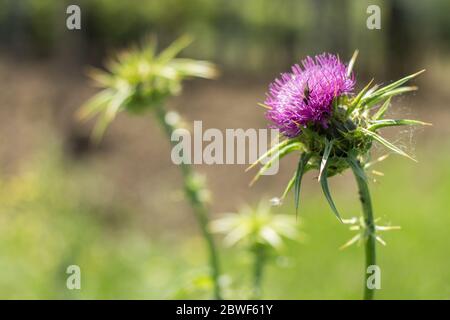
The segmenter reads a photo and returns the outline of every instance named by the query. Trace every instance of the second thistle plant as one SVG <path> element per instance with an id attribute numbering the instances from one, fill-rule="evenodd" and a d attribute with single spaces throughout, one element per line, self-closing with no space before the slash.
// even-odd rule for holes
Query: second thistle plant
<path id="1" fill-rule="evenodd" d="M 246 249 L 253 257 L 253 298 L 260 299 L 262 294 L 262 284 L 265 266 L 271 257 L 275 256 L 277 252 L 283 245 L 284 239 L 298 239 L 299 235 L 296 226 L 294 217 L 288 215 L 272 213 L 267 201 L 261 201 L 256 208 L 245 206 L 236 213 L 230 213 L 226 214 L 221 218 L 211 222 L 211 230 L 215 232 L 225 234 L 224 243 L 228 246 L 240 245 Z"/>
<path id="2" fill-rule="evenodd" d="M 146 111 L 153 111 L 157 120 L 162 127 L 169 140 L 178 123 L 167 112 L 165 105 L 167 99 L 180 93 L 183 80 L 194 77 L 210 79 L 218 75 L 215 66 L 208 62 L 189 59 L 176 58 L 179 52 L 189 45 L 192 40 L 188 37 L 181 37 L 164 50 L 158 54 L 156 50 L 156 43 L 155 39 L 150 39 L 141 47 L 137 47 L 119 54 L 107 64 L 108 71 L 95 70 L 90 74 L 96 83 L 103 89 L 86 103 L 79 111 L 79 118 L 84 120 L 97 116 L 98 120 L 93 131 L 93 139 L 99 141 L 108 125 L 112 122 L 118 113 L 125 111 L 129 113 L 142 114 Z M 211 273 L 211 277 L 213 281 L 215 298 L 221 299 L 221 292 L 219 282 L 220 271 L 217 250 L 212 236 L 207 227 L 209 219 L 209 214 L 204 195 L 205 191 L 204 182 L 199 175 L 195 174 L 189 164 L 181 163 L 180 167 L 184 183 L 185 193 L 190 202 L 208 249 Z"/>

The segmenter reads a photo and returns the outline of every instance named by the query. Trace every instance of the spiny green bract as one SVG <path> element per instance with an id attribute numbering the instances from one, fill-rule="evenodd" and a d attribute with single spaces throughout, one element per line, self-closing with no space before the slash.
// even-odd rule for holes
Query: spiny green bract
<path id="1" fill-rule="evenodd" d="M 288 184 L 282 196 L 282 200 L 293 187 L 294 189 L 295 206 L 298 210 L 301 181 L 304 173 L 313 169 L 319 170 L 318 178 L 326 198 L 336 216 L 341 220 L 340 216 L 332 199 L 328 186 L 327 178 L 337 174 L 349 168 L 358 176 L 366 179 L 364 168 L 370 158 L 370 151 L 374 141 L 377 141 L 393 152 L 415 160 L 402 150 L 379 135 L 378 130 L 386 127 L 408 125 L 427 125 L 427 123 L 415 120 L 401 119 L 385 119 L 384 116 L 390 104 L 392 97 L 404 93 L 416 90 L 416 87 L 403 85 L 423 72 L 423 70 L 382 87 L 376 85 L 372 86 L 372 81 L 357 94 L 352 96 L 347 94 L 336 97 L 332 101 L 330 118 L 327 127 L 313 122 L 301 128 L 301 133 L 294 137 L 287 137 L 258 159 L 250 168 L 258 163 L 262 165 L 254 180 L 260 176 L 277 160 L 293 152 L 299 152 L 300 156 L 297 169 Z M 351 73 L 357 55 L 356 51 L 348 65 L 347 73 Z"/>
<path id="2" fill-rule="evenodd" d="M 116 58 L 111 60 L 107 64 L 107 71 L 95 70 L 91 71 L 91 77 L 103 90 L 87 102 L 80 110 L 78 115 L 80 119 L 88 119 L 98 115 L 99 119 L 93 133 L 95 139 L 99 140 L 108 126 L 118 113 L 125 110 L 131 113 L 139 113 L 150 109 L 156 105 L 164 103 L 167 98 L 178 94 L 181 90 L 183 80 L 190 77 L 213 78 L 217 75 L 216 68 L 210 62 L 179 58 L 175 58 L 177 54 L 191 43 L 191 39 L 185 35 L 174 42 L 158 55 L 156 51 L 156 42 L 155 38 L 149 38 L 140 48 L 136 47 L 118 54 Z"/>

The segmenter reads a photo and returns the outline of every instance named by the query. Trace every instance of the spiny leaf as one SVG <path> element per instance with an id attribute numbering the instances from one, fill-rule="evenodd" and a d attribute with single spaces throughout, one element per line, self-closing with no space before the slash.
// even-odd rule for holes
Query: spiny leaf
<path id="1" fill-rule="evenodd" d="M 266 109 L 270 110 L 273 108 L 263 103 L 257 103 L 257 105 Z"/>
<path id="2" fill-rule="evenodd" d="M 378 231 L 386 231 L 397 230 L 401 230 L 401 227 L 399 226 L 380 226 L 376 225 L 375 228 Z"/>
<path id="3" fill-rule="evenodd" d="M 171 60 L 172 59 L 181 51 L 191 44 L 193 40 L 190 36 L 186 35 L 184 35 L 173 42 L 170 46 L 165 49 L 159 54 L 157 59 L 159 63 L 164 64 Z"/>
<path id="4" fill-rule="evenodd" d="M 325 196 L 331 208 L 338 219 L 342 222 L 339 212 L 338 212 L 330 193 L 328 185 L 328 183 L 326 175 L 327 175 L 326 168 L 325 169 L 323 173 L 323 177 L 320 179 L 320 183 Z"/>
<path id="5" fill-rule="evenodd" d="M 158 42 L 157 40 L 157 36 L 154 34 L 150 34 L 146 36 L 145 36 L 143 40 L 142 52 L 145 57 L 150 60 L 153 60 L 155 56 L 157 49 Z"/>
<path id="6" fill-rule="evenodd" d="M 281 200 L 285 199 L 287 195 L 294 185 L 296 179 L 297 171 L 298 170 L 296 170 L 291 178 L 288 183 L 280 199 Z M 304 173 L 305 173 L 311 169 L 313 167 L 307 163 L 306 164 L 304 169 Z"/>
<path id="7" fill-rule="evenodd" d="M 247 168 L 246 168 L 245 172 L 249 171 L 250 170 L 258 164 L 261 163 L 262 160 L 270 156 L 274 153 L 281 149 L 287 145 L 296 141 L 295 140 L 287 139 L 286 139 L 273 146 L 272 148 L 267 151 L 261 156 L 252 164 Z"/>
<path id="8" fill-rule="evenodd" d="M 384 154 L 386 155 L 383 155 L 379 157 L 373 161 L 370 162 L 365 164 L 364 166 L 364 170 L 365 169 L 369 168 L 378 163 L 385 160 L 385 159 L 389 157 L 389 154 Z"/>
<path id="9" fill-rule="evenodd" d="M 361 128 L 362 131 L 367 135 L 371 137 L 382 144 L 386 147 L 397 153 L 410 159 L 417 162 L 414 158 L 410 156 L 402 150 L 391 143 L 379 135 L 374 132 L 368 130 L 364 128 Z"/>
<path id="10" fill-rule="evenodd" d="M 76 115 L 78 119 L 83 121 L 93 117 L 102 111 L 109 102 L 110 102 L 114 95 L 114 91 L 110 89 L 105 89 L 93 97 L 84 104 L 78 111 Z"/>
<path id="11" fill-rule="evenodd" d="M 391 97 L 387 99 L 374 115 L 372 118 L 374 120 L 378 120 L 383 117 L 387 110 L 390 104 L 391 98 Z"/>
<path id="12" fill-rule="evenodd" d="M 99 118 L 95 124 L 94 128 L 92 132 L 91 137 L 92 141 L 96 144 L 99 144 L 102 139 L 105 132 L 107 128 L 112 121 L 113 119 L 105 114 L 107 113 L 102 113 L 99 117 Z"/>
<path id="13" fill-rule="evenodd" d="M 339 250 L 343 250 L 347 248 L 355 243 L 357 243 L 361 238 L 361 234 L 357 234 L 339 248 Z"/>
<path id="14" fill-rule="evenodd" d="M 330 141 L 326 140 L 326 143 L 322 159 L 319 172 L 319 182 L 320 180 L 323 172 L 328 162 L 328 159 L 332 149 L 333 141 Z"/>
<path id="15" fill-rule="evenodd" d="M 265 172 L 272 166 L 274 162 L 279 160 L 289 153 L 296 150 L 300 150 L 303 145 L 299 142 L 295 142 L 297 143 L 293 143 L 289 144 L 275 153 L 260 169 L 257 174 L 253 179 L 250 184 L 250 186 L 254 184 L 264 172 Z"/>
<path id="16" fill-rule="evenodd" d="M 375 91 L 379 88 L 379 85 L 375 84 L 377 85 L 375 85 L 366 92 L 366 93 L 361 100 L 364 100 L 372 96 Z M 361 105 L 361 102 L 360 103 Z"/>
<path id="17" fill-rule="evenodd" d="M 348 113 L 350 114 L 358 105 L 362 98 L 368 91 L 373 81 L 373 78 L 358 94 L 352 101 L 348 108 Z"/>
<path id="18" fill-rule="evenodd" d="M 329 162 L 329 155 L 331 151 L 332 143 L 330 142 L 326 145 L 325 149 L 321 164 L 321 167 L 319 177 L 319 181 L 320 183 L 325 196 L 331 208 L 338 219 L 342 222 L 339 212 L 338 212 L 330 193 L 327 178 L 327 170 Z"/>
<path id="19" fill-rule="evenodd" d="M 373 175 L 382 176 L 383 178 L 384 174 L 385 173 L 375 170 L 371 170 L 371 172 Z"/>
<path id="20" fill-rule="evenodd" d="M 347 77 L 349 77 L 350 76 L 354 66 L 356 60 L 359 52 L 358 50 L 355 50 L 349 62 L 347 69 Z"/>
<path id="21" fill-rule="evenodd" d="M 274 248 L 277 249 L 281 247 L 283 242 L 281 237 L 277 232 L 277 231 L 270 227 L 263 227 L 260 232 L 260 237 L 265 240 L 265 242 Z"/>
<path id="22" fill-rule="evenodd" d="M 100 116 L 100 118 L 96 124 L 93 131 L 92 136 L 95 143 L 99 143 L 103 136 L 105 131 L 109 124 L 113 121 L 120 109 L 123 105 L 130 95 L 131 89 L 127 87 L 123 87 L 122 90 L 118 91 L 111 99 L 107 104 L 106 108 Z"/>
<path id="23" fill-rule="evenodd" d="M 410 80 L 416 77 L 422 73 L 425 72 L 425 69 L 422 70 L 411 75 L 405 77 L 390 84 L 379 89 L 372 94 L 374 95 L 380 95 L 397 88 L 405 83 Z"/>
<path id="24" fill-rule="evenodd" d="M 368 126 L 368 130 L 373 131 L 374 131 L 381 128 L 393 126 L 415 125 L 425 125 L 430 126 L 433 124 L 417 120 L 405 119 L 382 119 L 384 120 L 371 121 L 372 125 Z"/>
<path id="25" fill-rule="evenodd" d="M 375 239 L 383 245 L 386 246 L 386 243 L 381 237 L 377 235 L 376 237 L 375 235 Z"/>
<path id="26" fill-rule="evenodd" d="M 351 154 L 346 159 L 346 160 L 352 169 L 354 173 L 364 180 L 367 180 L 367 178 L 363 168 L 359 163 L 355 156 Z"/>
<path id="27" fill-rule="evenodd" d="M 407 92 L 416 91 L 418 88 L 414 86 L 410 86 L 408 87 L 403 87 L 391 90 L 378 95 L 376 94 L 371 95 L 369 98 L 364 99 L 361 101 L 361 105 L 364 109 L 368 109 L 377 104 L 385 99 L 390 98 L 394 96 L 402 94 Z"/>
<path id="28" fill-rule="evenodd" d="M 289 181 L 280 199 L 282 200 L 285 199 L 285 198 L 294 185 L 296 179 L 297 173 L 297 169 L 294 173 L 294 174 L 290 180 Z"/>
<path id="29" fill-rule="evenodd" d="M 372 123 L 368 128 L 368 130 L 373 131 L 374 131 L 381 128 L 393 126 L 415 125 L 430 125 L 432 124 L 416 120 L 402 119 L 385 119 L 381 120 L 374 121 L 370 122 Z"/>
<path id="30" fill-rule="evenodd" d="M 178 58 L 173 60 L 170 64 L 170 66 L 175 68 L 182 76 L 192 77 L 196 77 L 208 79 L 213 79 L 217 77 L 219 73 L 215 65 L 209 62 L 205 61 L 201 61 L 190 59 L 182 59 Z"/>
<path id="31" fill-rule="evenodd" d="M 298 211 L 300 192 L 301 183 L 303 175 L 305 171 L 306 166 L 308 162 L 311 157 L 311 154 L 307 153 L 303 153 L 301 157 L 300 158 L 295 176 L 295 180 L 294 185 L 295 183 L 294 192 L 294 197 L 296 212 L 296 216 L 298 215 Z"/>
<path id="32" fill-rule="evenodd" d="M 93 81 L 95 86 L 102 88 L 106 88 L 114 86 L 114 77 L 109 73 L 99 69 L 95 68 L 90 68 L 87 70 L 87 74 Z"/>

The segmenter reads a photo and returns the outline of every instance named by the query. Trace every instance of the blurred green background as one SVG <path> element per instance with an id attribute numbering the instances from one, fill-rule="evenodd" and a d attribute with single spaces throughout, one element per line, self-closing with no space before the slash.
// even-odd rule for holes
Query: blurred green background
<path id="1" fill-rule="evenodd" d="M 402 229 L 383 234 L 388 246 L 378 246 L 383 288 L 376 294 L 379 299 L 450 299 L 450 240 L 447 229 L 450 224 L 450 128 L 449 94 L 450 75 L 450 2 L 445 0 L 421 1 L 394 0 L 390 1 L 212 0 L 104 0 L 68 1 L 46 0 L 1 0 L 0 8 L 0 298 L 210 298 L 210 286 L 202 242 L 189 208 L 183 199 L 180 176 L 170 159 L 170 147 L 151 116 L 140 118 L 123 115 L 110 127 L 101 145 L 93 146 L 88 137 L 93 123 L 79 124 L 73 115 L 80 105 L 96 91 L 86 76 L 86 66 L 100 66 L 108 55 L 137 41 L 148 34 L 156 34 L 163 47 L 182 34 L 191 34 L 196 40 L 182 56 L 213 61 L 220 67 L 222 75 L 215 81 L 197 80 L 186 84 L 183 94 L 171 100 L 169 107 L 178 111 L 189 121 L 202 120 L 204 128 L 265 128 L 263 110 L 255 105 L 264 100 L 267 83 L 302 57 L 327 51 L 337 53 L 346 61 L 357 47 L 360 53 L 355 69 L 360 88 L 374 76 L 376 83 L 385 83 L 424 68 L 428 71 L 414 82 L 421 88 L 417 93 L 395 99 L 391 113 L 434 123 L 425 129 L 386 130 L 385 135 L 420 160 L 418 164 L 393 155 L 374 169 L 386 173 L 372 184 L 374 208 L 381 224 L 401 225 Z M 311 173 L 306 176 L 301 202 L 299 226 L 306 239 L 301 243 L 289 242 L 279 258 L 270 264 L 264 282 L 264 299 L 358 299 L 361 295 L 363 264 L 363 247 L 351 247 L 343 251 L 337 249 L 354 234 L 335 219 Z M 247 187 L 253 173 L 244 173 L 245 165 L 197 166 L 207 177 L 213 197 L 212 207 L 215 217 L 238 208 L 242 203 L 256 203 L 263 197 L 279 196 L 295 165 L 295 159 L 286 159 L 281 163 L 279 175 L 262 178 L 253 188 Z M 251 282 L 249 268 L 251 261 L 243 250 L 223 248 L 222 253 L 223 284 L 226 298 L 247 298 Z M 344 217 L 358 216 L 360 211 L 353 178 L 346 174 L 331 180 L 331 190 Z M 82 31 L 68 31 L 65 26 L 67 4 L 80 4 L 82 15 Z M 72 264 L 80 265 L 82 274 L 82 290 L 66 289 L 66 267 Z M 381 7 L 381 30 L 368 30 L 366 8 L 371 3 Z M 275 212 L 294 214 L 292 198 Z M 383 154 L 380 146 L 374 153 Z"/>

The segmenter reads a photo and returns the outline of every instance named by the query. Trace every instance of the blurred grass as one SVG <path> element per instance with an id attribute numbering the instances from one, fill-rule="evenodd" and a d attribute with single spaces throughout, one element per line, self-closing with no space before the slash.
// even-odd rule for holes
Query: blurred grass
<path id="1" fill-rule="evenodd" d="M 104 213 L 112 210 L 111 204 L 97 203 L 92 194 L 103 189 L 101 181 L 83 172 L 81 168 L 68 165 L 66 160 L 51 153 L 40 157 L 16 176 L 2 179 L 0 187 L 0 298 L 138 298 L 209 298 L 209 283 L 201 239 L 183 235 L 171 242 L 151 238 L 125 218 L 115 223 L 109 223 Z M 382 288 L 377 294 L 378 299 L 450 299 L 450 264 L 448 230 L 450 223 L 450 174 L 448 149 L 428 146 L 417 157 L 422 161 L 417 164 L 402 158 L 393 156 L 376 168 L 386 173 L 372 188 L 375 212 L 381 224 L 401 225 L 402 230 L 384 233 L 387 247 L 378 246 L 379 263 L 382 273 Z M 362 296 L 363 248 L 354 246 L 342 251 L 337 250 L 353 234 L 335 219 L 318 187 L 307 185 L 301 198 L 301 227 L 308 239 L 301 244 L 291 242 L 280 258 L 269 266 L 264 281 L 264 297 L 277 299 L 358 299 Z M 234 249 L 224 249 L 222 258 L 227 298 L 246 298 L 251 280 L 248 271 L 250 260 L 244 252 Z M 343 215 L 347 217 L 359 215 L 360 210 L 355 188 L 350 176 L 331 179 L 333 194 Z M 69 291 L 65 286 L 67 265 L 79 264 L 82 274 L 82 291 Z M 289 198 L 279 211 L 294 214 L 292 202 Z M 113 202 L 118 206 L 116 215 L 131 216 Z"/>

